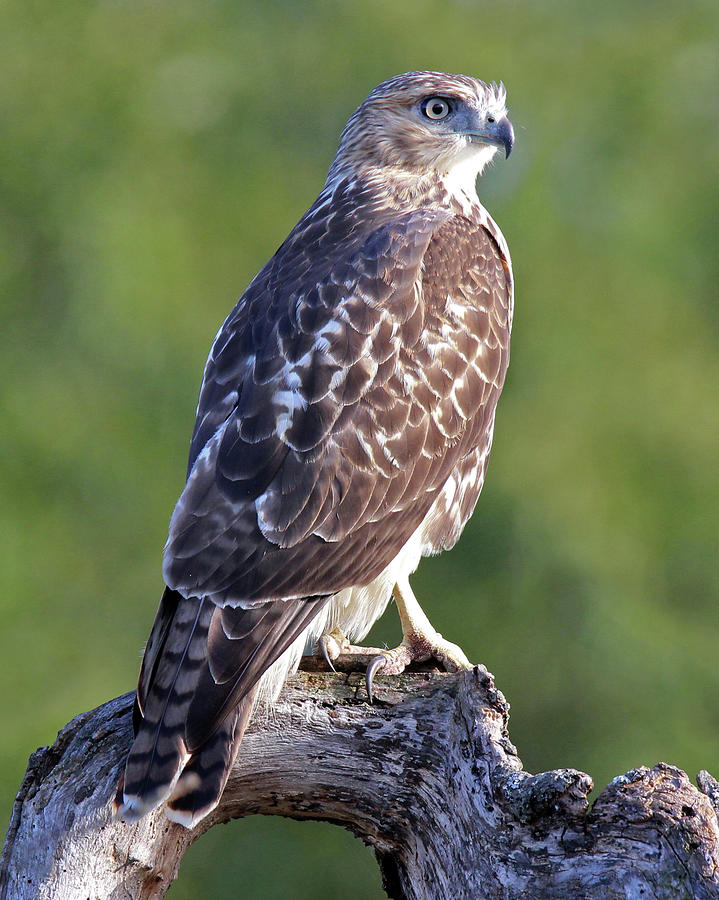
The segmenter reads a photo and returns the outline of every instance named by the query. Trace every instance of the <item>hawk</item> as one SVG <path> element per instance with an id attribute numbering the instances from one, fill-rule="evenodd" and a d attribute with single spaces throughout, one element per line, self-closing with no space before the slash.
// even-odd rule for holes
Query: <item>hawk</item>
<path id="1" fill-rule="evenodd" d="M 117 815 L 131 822 L 163 802 L 168 818 L 190 828 L 216 807 L 256 701 L 275 697 L 307 646 L 320 647 L 331 660 L 349 640 L 361 640 L 394 596 L 404 632 L 400 646 L 373 659 L 366 677 L 370 694 L 374 672 L 398 673 L 413 659 L 437 658 L 452 670 L 469 665 L 463 651 L 436 633 L 413 595 L 408 580 L 422 557 L 454 546 L 478 499 L 488 463 L 497 402 L 507 370 L 513 309 L 512 269 L 506 241 L 476 195 L 475 180 L 500 147 L 508 157 L 514 143 L 504 87 L 465 76 L 426 71 L 399 75 L 377 86 L 348 120 L 322 192 L 249 286 L 218 332 L 206 363 L 190 448 L 186 484 L 172 515 L 162 568 L 166 586 L 143 657 L 134 710 L 135 736 L 115 800 Z"/>

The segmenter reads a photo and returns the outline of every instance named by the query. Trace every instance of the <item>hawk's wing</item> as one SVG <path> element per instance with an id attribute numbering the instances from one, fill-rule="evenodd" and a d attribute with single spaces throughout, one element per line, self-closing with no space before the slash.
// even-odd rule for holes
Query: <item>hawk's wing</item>
<path id="1" fill-rule="evenodd" d="M 349 188 L 315 204 L 255 280 L 217 335 L 206 369 L 191 447 L 188 482 L 173 515 L 164 559 L 167 585 L 186 596 L 208 596 L 216 603 L 230 605 L 331 594 L 347 586 L 369 583 L 390 563 L 421 523 L 456 464 L 474 450 L 490 426 L 508 362 L 511 292 L 508 267 L 495 240 L 482 225 L 444 210 L 428 208 L 389 217 Z"/>

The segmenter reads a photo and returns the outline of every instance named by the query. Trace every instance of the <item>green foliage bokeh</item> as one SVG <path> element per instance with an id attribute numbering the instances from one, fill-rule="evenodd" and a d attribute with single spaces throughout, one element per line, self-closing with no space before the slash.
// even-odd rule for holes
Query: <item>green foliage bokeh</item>
<path id="1" fill-rule="evenodd" d="M 530 771 L 569 765 L 591 772 L 599 786 L 630 767 L 665 760 L 688 770 L 719 769 L 719 562 L 719 296 L 719 8 L 713 0 L 671 3 L 476 2 L 160 2 L 15 0 L 0 7 L 0 92 L 1 490 L 0 593 L 4 731 L 0 755 L 0 790 L 6 819 L 29 753 L 74 715 L 132 687 L 160 591 L 160 558 L 170 511 L 181 488 L 201 369 L 216 329 L 243 289 L 319 191 L 346 117 L 376 83 L 403 70 L 434 68 L 505 81 L 517 139 L 512 159 L 492 166 L 480 183 L 480 195 L 500 223 L 513 251 L 517 290 L 513 359 L 500 408 L 488 481 L 475 516 L 455 551 L 423 564 L 413 582 L 437 628 L 487 665 L 512 703 L 512 735 Z M 382 897 L 372 855 L 336 828 L 267 819 L 216 829 L 192 849 L 171 897 Z M 395 644 L 400 630 L 391 610 L 375 630 L 376 640 Z"/>

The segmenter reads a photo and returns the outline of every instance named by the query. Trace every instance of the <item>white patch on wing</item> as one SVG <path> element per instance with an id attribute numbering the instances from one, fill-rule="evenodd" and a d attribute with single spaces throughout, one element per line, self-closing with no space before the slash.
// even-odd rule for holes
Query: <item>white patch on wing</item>
<path id="1" fill-rule="evenodd" d="M 358 442 L 373 464 L 375 464 L 374 448 L 366 439 L 361 429 L 358 429 L 354 432 Z"/>
<path id="2" fill-rule="evenodd" d="M 466 300 L 462 302 L 457 302 L 453 297 L 448 296 L 446 301 L 445 314 L 456 322 L 460 324 L 464 322 L 468 309 Z M 486 312 L 486 310 L 483 306 L 477 305 L 476 308 L 473 304 L 473 309 L 478 309 Z"/>
<path id="3" fill-rule="evenodd" d="M 329 387 L 329 391 L 333 392 L 346 380 L 347 370 L 343 368 L 338 368 L 333 374 L 330 380 Z"/>
<path id="4" fill-rule="evenodd" d="M 311 367 L 316 348 L 314 345 L 310 350 L 307 351 L 304 355 L 294 362 L 291 365 L 290 371 L 306 370 Z"/>
<path id="5" fill-rule="evenodd" d="M 325 338 L 325 336 L 335 336 L 344 333 L 344 327 L 341 322 L 335 319 L 330 319 L 327 323 L 317 334 L 319 338 Z"/>
<path id="6" fill-rule="evenodd" d="M 284 441 L 287 431 L 292 427 L 296 410 L 305 410 L 307 407 L 307 402 L 299 391 L 289 390 L 285 390 L 276 392 L 273 397 L 273 402 L 285 410 L 278 413 L 276 421 L 276 433 L 279 438 Z"/>
<path id="7" fill-rule="evenodd" d="M 398 372 L 400 376 L 403 388 L 406 394 L 412 394 L 419 383 L 419 381 L 415 374 L 403 366 Z"/>

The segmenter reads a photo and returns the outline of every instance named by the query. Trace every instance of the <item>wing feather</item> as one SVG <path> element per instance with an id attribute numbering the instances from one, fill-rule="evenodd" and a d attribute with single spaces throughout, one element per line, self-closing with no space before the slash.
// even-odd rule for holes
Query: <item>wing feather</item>
<path id="1" fill-rule="evenodd" d="M 422 521 L 458 464 L 491 437 L 491 422 L 508 361 L 511 283 L 498 243 L 483 224 L 435 207 L 403 213 L 362 208 L 362 197 L 348 185 L 320 200 L 254 281 L 219 333 L 206 368 L 190 455 L 190 476 L 173 515 L 165 558 L 166 583 L 184 595 L 210 596 L 215 603 L 231 605 L 330 594 L 348 586 L 369 583 L 390 562 Z"/>

